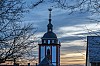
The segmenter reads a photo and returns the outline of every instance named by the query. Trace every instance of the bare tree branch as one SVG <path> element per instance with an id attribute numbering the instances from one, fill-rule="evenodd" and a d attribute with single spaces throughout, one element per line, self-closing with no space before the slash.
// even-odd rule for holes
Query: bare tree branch
<path id="1" fill-rule="evenodd" d="M 4 62 L 9 59 L 9 60 L 12 59 L 18 58 L 20 57 L 24 57 L 24 55 L 28 53 L 28 51 L 35 47 L 34 44 L 34 39 L 32 43 L 30 40 L 30 37 L 34 35 L 33 34 L 37 31 L 36 30 L 33 26 L 33 24 L 29 24 L 25 25 L 21 22 L 21 18 L 23 17 L 23 13 L 27 11 L 25 10 L 23 5 L 25 5 L 24 1 L 22 0 L 0 0 L 0 63 Z"/>

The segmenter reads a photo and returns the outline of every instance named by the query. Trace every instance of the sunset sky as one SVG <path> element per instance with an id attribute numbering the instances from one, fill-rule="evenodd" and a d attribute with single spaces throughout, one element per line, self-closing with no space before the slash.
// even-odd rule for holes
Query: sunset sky
<path id="1" fill-rule="evenodd" d="M 48 13 L 49 15 L 48 8 L 50 8 L 50 7 L 53 9 L 52 14 L 52 23 L 54 27 L 53 26 L 54 31 L 56 34 L 58 38 L 61 42 L 61 65 L 66 65 L 79 64 L 83 64 L 84 66 L 85 62 L 85 57 L 86 41 L 85 43 L 86 39 L 86 37 L 88 34 L 89 36 L 87 28 L 88 29 L 92 29 L 95 33 L 96 32 L 99 30 L 100 26 L 93 22 L 91 22 L 86 18 L 94 18 L 95 16 L 96 15 L 91 15 L 88 13 L 79 13 L 79 11 L 73 13 L 69 15 L 70 12 L 66 10 L 59 8 L 57 8 L 51 7 L 53 5 L 54 7 L 55 3 L 45 2 L 32 9 L 31 10 L 29 13 L 25 14 L 25 18 L 23 20 L 24 22 L 29 23 L 34 23 L 34 26 L 39 29 L 37 31 L 35 34 L 36 40 L 40 40 L 43 35 L 46 31 L 47 30 L 48 18 Z M 37 47 L 34 51 L 34 54 L 37 58 L 38 56 L 38 51 Z M 32 0 L 27 0 L 28 5 L 29 4 L 33 2 Z"/>

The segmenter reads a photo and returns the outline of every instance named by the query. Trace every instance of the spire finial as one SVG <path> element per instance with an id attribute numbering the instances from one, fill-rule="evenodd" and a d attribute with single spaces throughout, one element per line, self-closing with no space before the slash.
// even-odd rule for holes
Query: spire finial
<path id="1" fill-rule="evenodd" d="M 51 13 L 52 9 L 50 8 L 48 9 L 50 13 L 49 14 L 49 23 L 51 23 Z"/>
<path id="2" fill-rule="evenodd" d="M 47 25 L 48 29 L 47 28 L 48 32 L 52 32 L 53 28 L 53 25 L 51 23 L 51 13 L 52 9 L 50 8 L 48 9 L 50 13 L 49 14 L 49 24 Z"/>

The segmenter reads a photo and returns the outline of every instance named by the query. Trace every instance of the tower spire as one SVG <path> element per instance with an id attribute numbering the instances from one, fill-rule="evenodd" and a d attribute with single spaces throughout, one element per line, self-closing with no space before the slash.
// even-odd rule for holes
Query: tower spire
<path id="1" fill-rule="evenodd" d="M 51 13 L 52 9 L 50 8 L 48 9 L 50 13 L 49 14 L 49 23 L 51 23 Z"/>
<path id="2" fill-rule="evenodd" d="M 51 13 L 52 9 L 51 8 L 47 9 L 49 10 L 49 24 L 47 25 L 48 29 L 47 30 L 48 32 L 52 32 L 53 28 L 53 25 L 51 23 Z"/>

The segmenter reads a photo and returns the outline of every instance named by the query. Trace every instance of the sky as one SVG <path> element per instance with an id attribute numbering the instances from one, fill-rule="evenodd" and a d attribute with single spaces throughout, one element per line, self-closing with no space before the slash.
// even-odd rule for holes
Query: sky
<path id="1" fill-rule="evenodd" d="M 49 13 L 48 8 L 52 7 L 50 8 L 54 9 L 52 11 L 52 21 L 54 34 L 55 32 L 58 38 L 60 42 L 61 40 L 61 52 L 60 56 L 61 60 L 61 65 L 69 65 L 80 64 L 85 65 L 85 58 L 86 46 L 87 42 L 86 44 L 86 38 L 88 37 L 85 37 L 91 35 L 89 34 L 95 35 L 94 33 L 100 34 L 99 33 L 99 28 L 100 28 L 99 24 L 98 24 L 94 22 L 90 22 L 87 18 L 95 18 L 96 15 L 92 15 L 88 13 L 79 13 L 78 11 L 73 13 L 69 15 L 70 12 L 66 10 L 59 8 L 55 8 L 50 6 L 55 5 L 55 3 L 46 2 L 39 4 L 39 5 L 32 9 L 31 9 L 29 13 L 25 14 L 24 22 L 29 23 L 33 23 L 35 28 L 37 28 L 37 32 L 36 32 L 34 37 L 36 37 L 36 40 L 41 40 L 41 38 L 47 30 L 48 19 Z M 38 48 L 37 46 L 34 50 L 34 54 L 37 58 L 38 56 Z M 26 0 L 28 4 L 34 2 L 35 2 L 35 0 L 33 1 Z"/>

